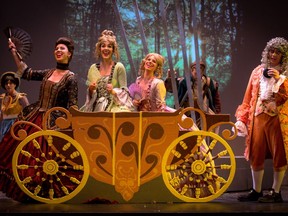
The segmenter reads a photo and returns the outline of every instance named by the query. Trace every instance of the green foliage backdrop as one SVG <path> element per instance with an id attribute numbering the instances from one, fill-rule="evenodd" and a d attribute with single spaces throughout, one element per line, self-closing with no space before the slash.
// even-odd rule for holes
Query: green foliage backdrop
<path id="1" fill-rule="evenodd" d="M 121 57 L 120 61 L 125 64 L 128 75 L 128 84 L 133 83 L 138 73 L 138 67 L 141 60 L 145 55 L 143 44 L 141 39 L 140 28 L 141 26 L 136 17 L 136 11 L 140 16 L 149 52 L 156 52 L 161 54 L 166 58 L 165 71 L 169 69 L 167 51 L 165 37 L 163 29 L 163 19 L 160 12 L 160 0 L 147 0 L 143 1 L 129 0 L 107 0 L 68 0 L 65 6 L 65 17 L 61 27 L 63 33 L 73 38 L 77 39 L 78 50 L 74 59 L 74 64 L 78 67 L 77 71 L 87 71 L 90 65 L 95 61 L 93 53 L 98 38 L 103 29 L 112 29 L 116 35 L 120 50 Z M 233 73 L 232 68 L 233 57 L 237 52 L 236 45 L 241 44 L 242 37 L 241 32 L 242 16 L 241 5 L 238 0 L 201 0 L 195 1 L 196 13 L 196 24 L 192 23 L 192 8 L 194 1 L 186 0 L 177 1 L 181 8 L 181 18 L 184 29 L 187 58 L 189 64 L 196 60 L 195 47 L 195 35 L 196 33 L 199 41 L 199 52 L 200 58 L 206 61 L 207 65 L 206 74 L 210 76 L 218 81 L 220 85 L 220 91 L 223 91 L 229 82 Z M 184 60 L 181 43 L 176 11 L 176 0 L 164 0 L 168 33 L 173 65 L 179 76 L 184 76 Z M 167 104 L 173 104 L 173 96 L 168 94 L 167 99 Z M 115 7 L 115 3 L 120 14 L 121 20 L 118 19 L 115 13 Z M 131 54 L 134 67 L 130 64 L 128 52 Z M 82 73 L 81 82 L 84 83 L 86 78 Z M 125 39 L 120 32 L 124 30 L 125 34 Z M 125 47 L 125 40 L 128 42 L 128 47 Z M 138 11 L 136 10 L 135 3 L 138 7 Z M 167 76 L 165 72 L 163 79 Z"/>

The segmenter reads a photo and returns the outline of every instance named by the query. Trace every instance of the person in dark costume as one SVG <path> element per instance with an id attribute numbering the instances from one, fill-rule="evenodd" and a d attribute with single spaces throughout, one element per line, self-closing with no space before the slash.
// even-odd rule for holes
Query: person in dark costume
<path id="1" fill-rule="evenodd" d="M 23 79 L 30 81 L 29 80 L 41 81 L 41 83 L 38 101 L 27 106 L 23 109 L 22 113 L 15 122 L 22 120 L 30 122 L 39 127 L 39 129 L 29 124 L 21 125 L 23 124 L 16 125 L 13 131 L 16 135 L 20 129 L 24 129 L 28 135 L 38 131 L 42 128 L 43 118 L 45 114 L 50 108 L 57 107 L 68 109 L 72 106 L 78 107 L 78 85 L 76 76 L 69 68 L 69 64 L 72 58 L 74 50 L 74 43 L 72 39 L 65 37 L 60 37 L 55 44 L 54 55 L 56 62 L 56 68 L 41 70 L 35 70 L 27 66 L 18 55 L 17 46 L 9 39 L 9 49 L 13 57 L 17 67 L 17 75 Z M 15 150 L 21 141 L 13 138 L 12 133 L 6 133 L 0 144 L 1 151 L 0 152 L 0 190 L 8 197 L 21 202 L 28 202 L 35 201 L 23 192 L 15 180 L 12 168 L 12 160 Z M 43 154 L 48 155 L 50 150 L 46 139 L 42 138 L 38 143 Z M 55 119 L 60 116 L 64 116 L 66 114 L 58 110 L 51 114 L 50 125 L 51 129 L 55 128 Z M 26 150 L 28 152 L 36 158 L 37 157 L 41 158 L 35 147 L 29 145 Z M 24 156 L 18 158 L 19 163 L 23 162 L 33 167 L 33 164 Z M 41 176 L 36 176 L 34 180 L 43 187 L 47 187 L 51 185 L 44 185 Z M 27 176 L 35 176 L 36 171 L 28 169 L 29 170 L 25 170 Z M 57 198 L 57 193 L 60 193 L 60 188 L 54 190 L 55 195 Z M 69 188 L 73 188 L 74 187 L 72 183 L 66 187 Z M 68 174 L 73 176 L 73 172 Z"/>
<path id="2" fill-rule="evenodd" d="M 202 92 L 201 94 L 203 98 L 203 105 L 199 104 L 200 107 L 202 107 L 204 112 L 211 114 L 217 114 L 221 113 L 221 103 L 219 91 L 219 83 L 215 80 L 205 74 L 206 64 L 202 61 L 200 61 L 201 78 L 203 79 L 201 80 L 202 86 Z M 187 88 L 186 78 L 185 78 L 180 81 L 178 89 L 178 98 L 180 106 L 181 107 L 185 108 L 190 106 L 189 103 Z M 196 62 L 193 62 L 190 67 L 191 69 L 191 79 L 192 87 L 191 85 L 193 96 L 194 98 L 198 98 L 198 94 L 196 66 Z M 196 112 L 196 117 L 197 125 L 200 129 L 201 128 L 200 121 L 200 116 Z"/>

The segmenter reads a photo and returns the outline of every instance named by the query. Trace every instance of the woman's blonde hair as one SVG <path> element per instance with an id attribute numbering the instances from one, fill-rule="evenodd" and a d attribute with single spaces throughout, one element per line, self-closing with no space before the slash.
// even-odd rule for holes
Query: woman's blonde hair
<path id="1" fill-rule="evenodd" d="M 269 55 L 269 50 L 274 49 L 276 49 L 280 51 L 282 55 L 281 62 L 280 61 L 281 68 L 281 70 L 280 68 L 282 74 L 288 72 L 288 41 L 285 39 L 281 37 L 276 37 L 267 42 L 267 44 L 262 53 L 262 56 L 261 63 L 264 64 L 265 69 L 270 67 L 270 61 L 268 57 Z"/>
<path id="2" fill-rule="evenodd" d="M 156 60 L 157 64 L 157 67 L 155 71 L 154 70 L 154 74 L 157 78 L 161 78 L 163 74 L 163 67 L 165 60 L 165 58 L 161 55 L 157 53 L 150 53 L 146 55 L 144 59 L 143 58 L 140 64 L 139 71 L 139 75 L 143 76 L 145 69 L 144 65 L 145 65 L 146 60 L 151 56 L 154 56 Z"/>
<path id="3" fill-rule="evenodd" d="M 116 40 L 116 36 L 115 36 L 113 31 L 111 30 L 103 30 L 99 38 L 98 37 L 98 41 L 95 46 L 95 55 L 96 59 L 100 59 L 101 57 L 101 46 L 104 42 L 109 41 L 107 42 L 113 46 L 113 52 L 112 56 L 115 55 L 116 60 L 119 61 L 120 57 L 118 49 L 118 45 Z"/>

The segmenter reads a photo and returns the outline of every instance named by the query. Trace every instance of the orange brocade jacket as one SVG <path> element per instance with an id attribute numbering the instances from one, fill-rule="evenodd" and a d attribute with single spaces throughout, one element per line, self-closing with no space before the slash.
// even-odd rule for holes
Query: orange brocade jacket
<path id="1" fill-rule="evenodd" d="M 263 66 L 259 65 L 253 70 L 248 83 L 244 96 L 243 100 L 241 105 L 239 105 L 236 111 L 235 115 L 236 119 L 243 122 L 247 127 L 248 131 L 248 135 L 246 138 L 246 145 L 244 155 L 247 161 L 249 160 L 250 148 L 251 135 L 251 131 L 254 121 L 254 115 L 256 107 L 257 98 L 260 86 L 260 79 L 262 75 Z M 288 99 L 288 78 L 286 78 L 284 82 L 281 84 L 278 92 L 274 94 L 278 111 L 278 114 L 280 122 L 281 128 L 284 144 L 287 163 L 288 161 Z"/>

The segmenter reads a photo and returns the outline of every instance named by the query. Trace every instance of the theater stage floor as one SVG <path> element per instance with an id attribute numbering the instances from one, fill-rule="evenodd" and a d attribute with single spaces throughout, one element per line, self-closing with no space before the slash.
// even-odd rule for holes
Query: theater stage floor
<path id="1" fill-rule="evenodd" d="M 207 213 L 205 214 L 242 213 L 280 213 L 288 214 L 288 186 L 282 187 L 282 195 L 284 202 L 282 203 L 266 204 L 254 202 L 246 203 L 237 201 L 237 197 L 241 194 L 246 193 L 246 191 L 230 192 L 225 193 L 213 201 L 204 203 L 158 203 L 136 204 L 27 204 L 19 203 L 8 198 L 4 194 L 0 193 L 0 215 L 19 215 L 24 213 L 26 215 L 35 214 L 39 215 L 43 213 L 48 214 L 82 214 L 107 214 L 118 213 L 122 214 L 135 213 L 158 214 L 163 213 L 169 214 L 173 213 L 192 214 L 200 214 Z"/>

